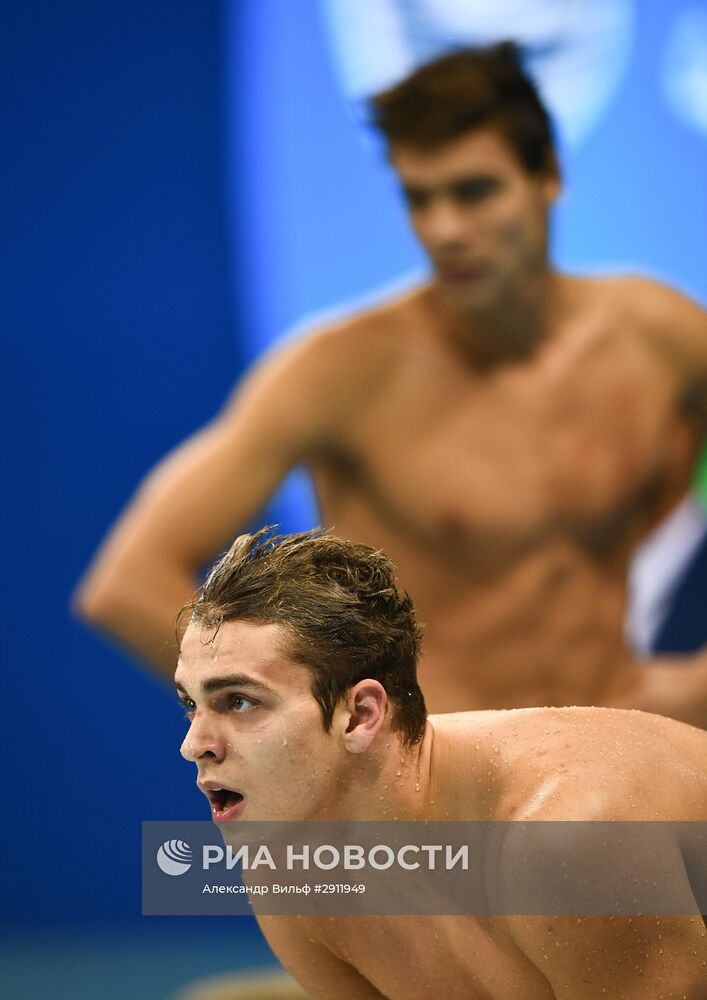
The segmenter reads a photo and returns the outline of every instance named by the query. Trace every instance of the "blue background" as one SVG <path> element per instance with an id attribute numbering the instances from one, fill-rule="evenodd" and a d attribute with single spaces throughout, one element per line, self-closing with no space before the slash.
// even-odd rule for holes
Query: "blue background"
<path id="1" fill-rule="evenodd" d="M 142 950 L 141 997 L 158 997 L 191 972 L 223 967 L 266 960 L 246 921 L 218 925 L 139 917 L 139 834 L 142 819 L 200 819 L 206 812 L 189 767 L 176 756 L 184 725 L 172 694 L 124 655 L 70 619 L 69 595 L 104 532 L 149 467 L 171 447 L 215 412 L 234 378 L 262 347 L 305 316 L 359 295 L 421 265 L 389 175 L 374 147 L 362 141 L 338 87 L 323 21 L 315 0 L 108 2 L 5 0 L 0 11 L 3 85 L 3 437 L 6 477 L 2 498 L 5 551 L 2 646 L 5 755 L 0 880 L 3 922 L 15 954 L 3 953 L 8 997 L 79 997 L 77 955 L 87 976 L 99 977 L 105 1000 L 138 974 L 125 957 Z M 705 228 L 705 139 L 673 118 L 658 89 L 657 72 L 669 20 L 680 5 L 647 0 L 639 4 L 628 72 L 606 115 L 579 150 L 564 159 L 568 188 L 556 220 L 556 260 L 564 267 L 627 266 L 665 277 L 707 300 L 703 245 Z M 307 522 L 309 510 L 285 497 L 270 512 L 290 528 Z M 52 990 L 37 979 L 44 967 L 52 970 Z"/>

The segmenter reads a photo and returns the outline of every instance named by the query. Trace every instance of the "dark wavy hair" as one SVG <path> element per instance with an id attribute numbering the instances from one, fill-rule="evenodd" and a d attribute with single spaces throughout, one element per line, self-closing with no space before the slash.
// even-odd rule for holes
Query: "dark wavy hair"
<path id="1" fill-rule="evenodd" d="M 391 708 L 391 724 L 407 746 L 421 739 L 426 719 L 426 708 L 416 675 L 421 636 L 410 597 L 396 588 L 393 564 L 381 551 L 329 535 L 320 530 L 281 536 L 273 535 L 271 526 L 254 533 L 241 535 L 211 569 L 196 599 L 183 609 L 179 619 L 182 624 L 186 613 L 197 627 L 218 629 L 223 622 L 244 621 L 282 626 L 286 639 L 285 655 L 312 671 L 312 694 L 321 707 L 325 729 L 329 731 L 336 706 L 352 686 L 366 678 L 376 679 L 385 688 Z"/>
<path id="2" fill-rule="evenodd" d="M 473 129 L 488 126 L 497 127 L 528 172 L 557 171 L 551 120 L 534 84 L 523 69 L 520 50 L 514 42 L 506 41 L 492 46 L 458 49 L 422 66 L 400 83 L 370 98 L 369 103 L 370 123 L 382 133 L 391 147 L 397 144 L 423 149 L 439 147 Z"/>

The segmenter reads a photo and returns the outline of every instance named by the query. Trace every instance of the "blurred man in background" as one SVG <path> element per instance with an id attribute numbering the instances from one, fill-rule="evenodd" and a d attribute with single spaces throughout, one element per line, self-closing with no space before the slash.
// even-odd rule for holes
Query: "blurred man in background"
<path id="1" fill-rule="evenodd" d="M 305 464 L 314 480 L 323 522 L 339 535 L 383 548 L 394 559 L 402 586 L 412 593 L 427 634 L 419 678 L 431 711 L 579 704 L 642 708 L 707 726 L 707 657 L 639 663 L 627 647 L 623 632 L 630 555 L 640 541 L 685 495 L 703 434 L 707 383 L 707 324 L 702 310 L 672 289 L 640 277 L 582 278 L 559 273 L 549 261 L 549 214 L 561 186 L 548 116 L 511 43 L 443 56 L 371 102 L 374 122 L 386 139 L 415 231 L 432 264 L 430 281 L 387 303 L 317 331 L 264 359 L 236 391 L 220 416 L 155 469 L 107 540 L 76 595 L 78 612 L 169 675 L 174 667 L 174 615 L 193 591 L 199 569 L 258 511 L 292 467 Z"/>

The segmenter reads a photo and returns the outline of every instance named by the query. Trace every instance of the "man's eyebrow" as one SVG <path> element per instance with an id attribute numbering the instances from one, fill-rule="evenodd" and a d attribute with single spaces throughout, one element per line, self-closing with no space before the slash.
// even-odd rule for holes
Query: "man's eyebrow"
<path id="1" fill-rule="evenodd" d="M 493 173 L 484 169 L 480 169 L 458 174 L 438 184 L 423 184 L 412 181 L 408 182 L 401 177 L 401 188 L 405 194 L 421 194 L 426 195 L 453 191 L 461 187 L 492 181 L 498 181 L 498 177 Z"/>
<path id="2" fill-rule="evenodd" d="M 252 690 L 259 691 L 263 693 L 273 693 L 273 689 L 263 682 L 257 680 L 246 674 L 241 673 L 220 677 L 211 678 L 202 682 L 201 687 L 201 691 L 205 694 L 210 694 L 228 687 L 246 687 Z M 187 693 L 185 688 L 179 681 L 175 681 L 175 686 L 180 693 Z"/>
<path id="3" fill-rule="evenodd" d="M 461 174 L 449 181 L 449 186 L 451 187 L 482 182 L 495 181 L 499 179 L 497 175 L 490 171 L 480 169 L 469 173 Z"/>

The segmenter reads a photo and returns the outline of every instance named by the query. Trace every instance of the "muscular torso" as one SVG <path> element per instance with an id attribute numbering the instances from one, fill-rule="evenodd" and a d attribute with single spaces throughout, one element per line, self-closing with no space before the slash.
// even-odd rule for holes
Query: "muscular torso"
<path id="1" fill-rule="evenodd" d="M 627 558 L 638 537 L 684 492 L 698 439 L 680 411 L 681 381 L 659 349 L 632 318 L 613 288 L 568 279 L 571 305 L 566 319 L 530 359 L 478 371 L 437 331 L 425 289 L 387 310 L 385 336 L 395 342 L 393 363 L 383 350 L 372 350 L 371 366 L 386 366 L 385 374 L 370 371 L 371 391 L 338 438 L 335 449 L 312 465 L 324 524 L 344 536 L 383 547 L 398 567 L 400 583 L 412 594 L 426 633 L 420 679 L 431 711 L 551 704 L 603 703 L 622 687 L 631 662 L 623 642 Z"/>

